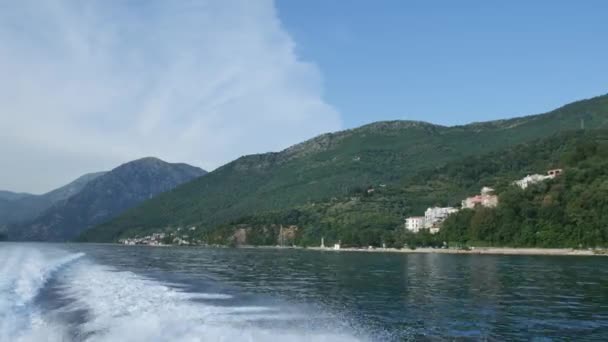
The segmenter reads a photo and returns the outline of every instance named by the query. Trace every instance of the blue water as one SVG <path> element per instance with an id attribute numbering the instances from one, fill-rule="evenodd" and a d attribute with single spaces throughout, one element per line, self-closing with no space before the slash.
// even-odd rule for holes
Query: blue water
<path id="1" fill-rule="evenodd" d="M 0 341 L 391 341 L 414 340 L 608 340 L 608 257 L 563 257 L 357 253 L 259 249 L 160 248 L 108 245 L 54 244 L 7 244 L 0 244 Z"/>

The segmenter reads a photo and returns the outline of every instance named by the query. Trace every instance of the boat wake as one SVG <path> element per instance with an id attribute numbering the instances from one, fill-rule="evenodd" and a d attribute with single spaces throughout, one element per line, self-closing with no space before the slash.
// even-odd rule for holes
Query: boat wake
<path id="1" fill-rule="evenodd" d="M 240 305 L 231 300 L 233 296 L 223 293 L 205 293 L 189 292 L 181 288 L 130 272 L 95 263 L 81 253 L 71 253 L 46 246 L 10 245 L 0 247 L 0 341 L 241 341 L 355 341 L 360 339 L 345 333 L 332 331 L 331 327 L 321 327 L 306 323 L 310 314 L 263 305 Z M 56 295 L 51 299 L 59 302 L 54 305 L 42 305 L 50 298 L 41 298 L 51 292 Z"/>
<path id="2" fill-rule="evenodd" d="M 58 251 L 49 250 L 44 253 L 37 249 L 12 246 L 1 246 L 0 254 L 0 341 L 26 341 L 51 340 L 64 340 L 62 329 L 45 321 L 34 302 L 38 294 L 55 272 L 74 261 L 82 257 L 82 253 L 71 254 Z"/>

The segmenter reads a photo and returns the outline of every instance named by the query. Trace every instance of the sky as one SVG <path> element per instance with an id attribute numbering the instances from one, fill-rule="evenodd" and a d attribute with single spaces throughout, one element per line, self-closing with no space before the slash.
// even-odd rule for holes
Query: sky
<path id="1" fill-rule="evenodd" d="M 278 0 L 279 13 L 286 29 L 297 43 L 296 52 L 302 59 L 314 61 L 323 74 L 326 100 L 339 110 L 347 127 L 357 126 L 375 120 L 398 119 L 421 120 L 439 124 L 452 125 L 540 113 L 550 110 L 572 101 L 608 93 L 608 43 L 608 1 L 602 0 L 511 0 L 507 1 L 469 0 L 377 0 L 310 0 L 304 1 Z"/>
<path id="2" fill-rule="evenodd" d="M 89 0 L 0 0 L 0 177 L 0 189 L 44 193 L 89 172 L 112 169 L 122 163 L 145 156 L 155 156 L 171 162 L 185 162 L 211 170 L 242 155 L 280 150 L 316 135 L 382 120 L 423 120 L 447 126 L 544 112 L 575 100 L 608 93 L 608 43 L 607 2 L 598 0 L 576 1 L 513 1 L 307 0 L 179 0 Z"/>

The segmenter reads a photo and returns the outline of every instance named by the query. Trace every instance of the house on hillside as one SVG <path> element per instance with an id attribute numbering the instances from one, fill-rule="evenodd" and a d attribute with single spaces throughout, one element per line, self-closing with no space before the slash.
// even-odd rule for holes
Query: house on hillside
<path id="1" fill-rule="evenodd" d="M 562 174 L 563 172 L 563 170 L 561 169 L 551 169 L 553 170 L 548 170 L 547 173 L 551 178 L 554 178 Z"/>
<path id="2" fill-rule="evenodd" d="M 513 185 L 515 185 L 521 188 L 521 189 L 525 189 L 531 185 L 534 184 L 538 183 L 545 180 L 549 178 L 549 176 L 545 175 L 538 174 L 534 174 L 532 175 L 528 175 L 525 177 L 521 179 L 514 182 L 513 181 Z"/>
<path id="3" fill-rule="evenodd" d="M 406 229 L 412 232 L 417 233 L 419 230 L 424 228 L 425 222 L 425 217 L 419 216 L 417 217 L 410 217 L 406 218 L 405 223 L 405 229 Z"/>
<path id="4" fill-rule="evenodd" d="M 539 183 L 545 180 L 549 179 L 553 179 L 562 174 L 563 170 L 561 169 L 551 169 L 553 170 L 548 170 L 546 174 L 544 175 L 537 174 L 529 175 L 517 181 L 513 182 L 513 184 L 525 190 L 528 187 L 533 184 Z"/>
<path id="5" fill-rule="evenodd" d="M 498 205 L 498 196 L 494 195 L 495 189 L 488 187 L 483 187 L 481 190 L 481 194 L 466 198 L 466 199 L 461 202 L 461 207 L 464 209 L 473 209 L 478 206 L 493 208 Z"/>
<path id="6" fill-rule="evenodd" d="M 439 227 L 448 216 L 459 211 L 457 208 L 449 207 L 433 207 L 429 208 L 425 211 L 424 223 L 424 227 L 430 230 L 431 233 L 435 233 L 439 231 Z"/>

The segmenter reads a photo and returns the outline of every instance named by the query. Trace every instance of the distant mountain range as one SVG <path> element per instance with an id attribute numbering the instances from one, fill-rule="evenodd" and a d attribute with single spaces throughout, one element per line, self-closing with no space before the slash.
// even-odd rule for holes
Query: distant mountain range
<path id="1" fill-rule="evenodd" d="M 40 196 L 2 192 L 0 196 L 0 217 L 3 223 L 8 226 L 8 235 L 11 240 L 61 241 L 72 239 L 88 228 L 112 218 L 130 208 L 163 192 L 168 191 L 183 183 L 204 175 L 207 171 L 185 164 L 171 164 L 155 158 L 143 158 L 122 165 L 108 172 L 102 172 L 85 175 L 65 186 Z"/>
<path id="2" fill-rule="evenodd" d="M 0 189 L 0 200 L 12 201 L 17 200 L 24 198 L 25 198 L 36 195 L 34 195 L 27 193 L 16 193 L 8 191 L 1 191 Z"/>
<path id="3" fill-rule="evenodd" d="M 97 172 L 84 175 L 66 185 L 42 195 L 36 195 L 25 193 L 17 193 L 6 191 L 0 191 L 0 226 L 18 223 L 33 219 L 52 206 L 56 203 L 63 201 L 77 193 L 90 181 L 104 174 L 104 172 Z"/>
<path id="4" fill-rule="evenodd" d="M 440 168 L 448 163 L 469 157 L 482 155 L 572 130 L 604 128 L 608 127 L 608 94 L 570 104 L 544 114 L 496 121 L 449 127 L 420 122 L 404 121 L 379 122 L 341 132 L 325 134 L 279 152 L 245 156 L 223 166 L 205 176 L 166 192 L 88 231 L 80 237 L 82 241 L 114 241 L 118 238 L 144 234 L 189 225 L 200 227 L 199 231 L 211 231 L 214 227 L 249 216 L 321 202 L 350 195 L 355 189 L 372 186 L 391 188 L 420 173 Z M 344 225 L 343 230 L 349 230 L 349 222 L 335 222 L 336 225 Z"/>

